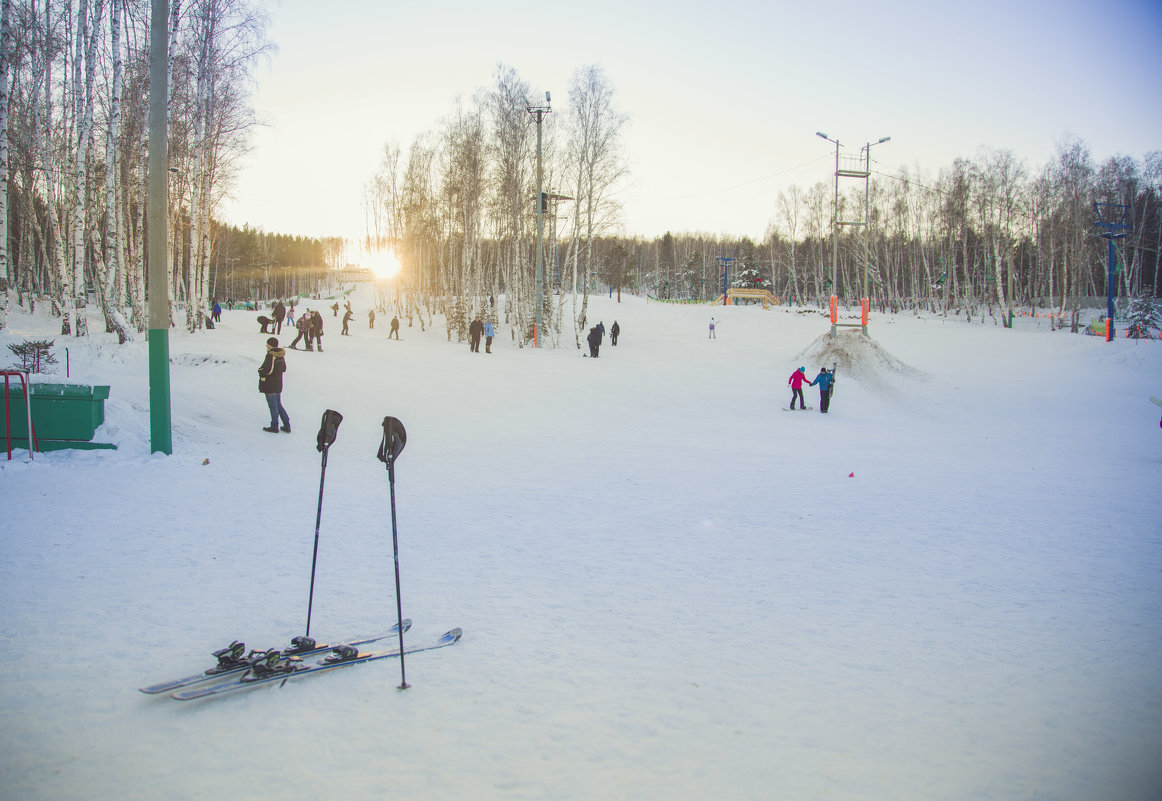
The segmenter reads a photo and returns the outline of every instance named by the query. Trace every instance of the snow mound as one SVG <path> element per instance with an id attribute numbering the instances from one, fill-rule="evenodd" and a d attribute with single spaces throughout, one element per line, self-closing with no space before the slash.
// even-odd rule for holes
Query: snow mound
<path id="1" fill-rule="evenodd" d="M 904 378 L 915 380 L 927 380 L 927 374 L 895 358 L 877 342 L 858 331 L 841 332 L 834 338 L 828 333 L 823 334 L 797 355 L 796 359 L 808 366 L 809 372 L 815 372 L 815 365 L 829 367 L 836 364 L 841 378 L 852 378 L 885 388 L 893 385 L 893 379 Z"/>

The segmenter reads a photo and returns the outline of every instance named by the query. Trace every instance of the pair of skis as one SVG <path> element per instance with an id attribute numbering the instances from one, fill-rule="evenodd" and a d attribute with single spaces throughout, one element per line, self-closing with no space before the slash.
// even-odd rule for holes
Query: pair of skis
<path id="1" fill-rule="evenodd" d="M 287 650 L 251 651 L 244 659 L 240 655 L 246 646 L 237 642 L 213 654 L 219 659 L 219 664 L 200 673 L 139 688 L 144 693 L 154 695 L 168 693 L 177 700 L 189 700 L 232 693 L 260 686 L 316 674 L 339 667 L 446 647 L 459 641 L 463 634 L 461 628 L 454 628 L 428 644 L 363 652 L 359 647 L 375 643 L 400 633 L 398 624 L 388 631 L 376 636 L 355 639 L 335 644 L 319 644 L 306 638 L 296 637 Z M 412 620 L 404 619 L 403 631 L 410 629 Z M 303 661 L 324 654 L 328 654 L 316 662 Z"/>

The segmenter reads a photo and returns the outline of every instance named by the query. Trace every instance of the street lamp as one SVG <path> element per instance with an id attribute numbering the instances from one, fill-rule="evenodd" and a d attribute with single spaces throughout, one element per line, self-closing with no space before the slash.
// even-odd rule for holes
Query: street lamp
<path id="1" fill-rule="evenodd" d="M 838 216 L 839 172 L 839 149 L 841 145 L 838 140 L 832 139 L 822 132 L 817 132 L 817 136 L 835 144 L 835 184 L 833 226 L 833 255 L 831 280 L 832 292 L 837 292 L 837 265 L 838 257 L 837 236 L 839 223 Z M 837 324 L 833 321 L 830 336 L 835 337 L 837 333 Z"/>
<path id="2" fill-rule="evenodd" d="M 864 217 L 865 237 L 865 260 L 863 280 L 863 302 L 870 308 L 869 284 L 870 246 L 870 207 L 869 202 L 870 168 L 870 150 L 872 146 L 890 141 L 890 135 L 873 142 L 868 142 L 862 149 L 865 153 L 865 171 L 869 177 L 865 177 L 865 213 Z M 866 321 L 866 310 L 863 319 L 862 332 L 864 336 L 868 336 L 868 327 Z"/>
<path id="3" fill-rule="evenodd" d="M 536 304 L 534 330 L 534 348 L 538 345 L 543 313 L 543 214 L 545 203 L 542 190 L 542 123 L 544 115 L 551 113 L 550 103 L 551 99 L 550 92 L 546 90 L 544 106 L 534 106 L 526 101 L 526 111 L 535 117 L 537 128 L 537 133 L 536 216 L 537 237 L 536 246 Z"/>

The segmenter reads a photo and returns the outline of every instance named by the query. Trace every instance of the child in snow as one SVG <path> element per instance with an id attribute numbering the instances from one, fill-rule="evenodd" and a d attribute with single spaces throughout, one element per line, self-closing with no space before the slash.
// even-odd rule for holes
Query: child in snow
<path id="1" fill-rule="evenodd" d="M 791 411 L 795 409 L 795 400 L 798 398 L 801 410 L 806 409 L 802 388 L 807 379 L 805 372 L 805 366 L 801 366 L 797 371 L 793 372 L 788 380 L 788 384 L 792 387 L 792 398 L 790 407 Z"/>
<path id="2" fill-rule="evenodd" d="M 812 386 L 818 385 L 820 394 L 820 409 L 821 413 L 827 413 L 834 379 L 833 374 L 828 371 L 826 367 L 821 367 L 819 375 L 809 384 Z"/>

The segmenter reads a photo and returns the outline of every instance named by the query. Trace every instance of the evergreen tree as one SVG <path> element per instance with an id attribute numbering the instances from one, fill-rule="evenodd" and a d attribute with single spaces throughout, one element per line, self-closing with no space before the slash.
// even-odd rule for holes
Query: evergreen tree
<path id="1" fill-rule="evenodd" d="M 1160 316 L 1152 298 L 1147 294 L 1140 294 L 1132 299 L 1128 315 L 1129 322 L 1127 333 L 1130 338 L 1151 338 L 1154 331 L 1161 327 Z"/>

